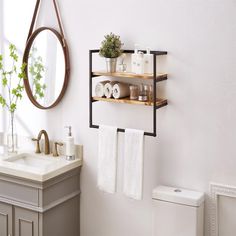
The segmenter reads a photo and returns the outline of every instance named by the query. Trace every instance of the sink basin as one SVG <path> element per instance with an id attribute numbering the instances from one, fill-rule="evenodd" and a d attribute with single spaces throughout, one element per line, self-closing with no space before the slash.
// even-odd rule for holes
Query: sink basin
<path id="1" fill-rule="evenodd" d="M 5 161 L 17 164 L 24 165 L 28 167 L 31 167 L 36 168 L 42 170 L 43 170 L 58 161 L 52 158 L 42 157 L 35 156 L 32 154 L 22 153 L 24 154 L 15 155 L 9 158 L 5 159 Z"/>
<path id="2" fill-rule="evenodd" d="M 45 181 L 56 176 L 57 176 L 82 165 L 82 159 L 78 159 L 71 161 L 66 160 L 65 156 L 54 157 L 51 155 L 37 154 L 29 152 L 22 152 L 22 153 L 9 156 L 0 156 L 0 174 L 2 173 L 28 179 L 35 181 Z"/>

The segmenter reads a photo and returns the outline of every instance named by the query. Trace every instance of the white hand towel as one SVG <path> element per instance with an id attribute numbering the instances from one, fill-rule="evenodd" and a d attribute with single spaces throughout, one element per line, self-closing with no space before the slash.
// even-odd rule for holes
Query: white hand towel
<path id="1" fill-rule="evenodd" d="M 2 132 L 0 132 L 0 146 L 3 146 L 4 144 L 4 133 Z"/>
<path id="2" fill-rule="evenodd" d="M 102 97 L 106 94 L 104 94 L 105 88 L 104 87 L 106 83 L 111 82 L 107 80 L 108 81 L 102 81 L 97 83 L 95 87 L 95 95 L 98 97 Z"/>
<path id="3" fill-rule="evenodd" d="M 117 128 L 108 126 L 100 125 L 99 128 L 99 133 L 98 154 L 98 185 L 99 189 L 109 193 L 115 193 L 116 189 L 116 181 L 117 159 Z"/>
<path id="4" fill-rule="evenodd" d="M 144 131 L 131 129 L 126 129 L 125 132 L 125 140 L 124 161 L 124 183 L 123 190 L 124 194 L 128 196 L 137 200 L 141 200 L 142 198 L 143 176 L 143 151 L 144 135 Z"/>
<path id="5" fill-rule="evenodd" d="M 124 83 L 118 83 L 114 85 L 113 88 L 113 97 L 116 99 L 122 98 L 126 97 L 130 95 L 130 92 L 129 85 Z"/>
<path id="6" fill-rule="evenodd" d="M 107 98 L 111 98 L 112 96 L 112 90 L 113 86 L 118 82 L 116 81 L 113 81 L 106 83 L 104 87 L 104 93 L 106 97 Z"/>

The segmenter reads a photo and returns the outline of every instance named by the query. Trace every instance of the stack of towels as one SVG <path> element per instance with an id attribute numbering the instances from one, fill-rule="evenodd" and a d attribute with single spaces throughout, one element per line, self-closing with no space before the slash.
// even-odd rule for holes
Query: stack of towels
<path id="1" fill-rule="evenodd" d="M 112 98 L 112 97 L 116 99 L 127 97 L 130 95 L 130 91 L 129 86 L 128 84 L 115 81 L 101 81 L 96 84 L 95 90 L 95 94 L 97 97 L 101 97 Z"/>
<path id="2" fill-rule="evenodd" d="M 123 175 L 123 191 L 125 195 L 134 199 L 138 200 L 142 200 L 143 178 L 143 154 L 144 132 L 143 130 L 125 129 L 125 139 Z M 100 125 L 99 128 L 98 160 L 98 186 L 102 191 L 110 193 L 115 193 L 116 189 L 117 153 L 117 128 L 115 127 Z"/>

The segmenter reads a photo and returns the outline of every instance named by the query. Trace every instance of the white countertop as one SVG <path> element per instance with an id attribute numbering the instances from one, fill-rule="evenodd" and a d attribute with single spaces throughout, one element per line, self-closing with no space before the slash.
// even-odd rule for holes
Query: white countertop
<path id="1" fill-rule="evenodd" d="M 27 166 L 23 164 L 19 163 L 11 162 L 5 160 L 12 156 L 8 155 L 0 154 L 0 174 L 2 173 L 7 175 L 11 175 L 16 177 L 28 179 L 29 180 L 43 182 L 73 169 L 77 167 L 82 166 L 82 158 L 80 158 L 70 161 L 66 160 L 66 156 L 53 157 L 51 153 L 50 155 L 37 154 L 30 152 L 21 151 L 16 154 L 18 155 L 22 154 L 27 153 L 27 155 L 32 155 L 36 158 L 42 159 L 44 160 L 48 160 L 48 162 L 52 162 L 51 164 L 44 168 L 39 168 L 36 166 Z"/>

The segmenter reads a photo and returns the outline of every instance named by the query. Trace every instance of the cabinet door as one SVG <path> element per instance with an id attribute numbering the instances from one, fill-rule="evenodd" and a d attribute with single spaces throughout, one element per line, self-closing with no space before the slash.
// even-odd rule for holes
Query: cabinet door
<path id="1" fill-rule="evenodd" d="M 14 221 L 15 227 L 15 236 L 37 236 L 39 235 L 38 222 L 39 219 L 38 214 L 37 212 L 32 211 L 17 207 L 15 207 L 15 217 Z"/>
<path id="2" fill-rule="evenodd" d="M 0 202 L 0 236 L 12 236 L 12 206 L 4 203 Z"/>

